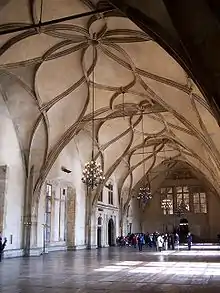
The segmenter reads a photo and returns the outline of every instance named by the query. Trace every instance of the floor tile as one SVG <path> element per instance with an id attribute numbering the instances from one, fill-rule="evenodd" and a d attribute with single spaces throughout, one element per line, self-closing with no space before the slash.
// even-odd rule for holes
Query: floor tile
<path id="1" fill-rule="evenodd" d="M 154 293 L 159 292 L 182 293 L 220 293 L 220 255 L 219 251 L 210 251 L 202 254 L 201 251 L 185 251 L 173 252 L 173 251 L 158 253 L 146 250 L 141 253 L 131 248 L 107 248 L 105 249 L 88 251 L 62 252 L 51 253 L 37 258 L 28 258 L 4 259 L 0 266 L 0 291 L 6 293 L 53 293 L 113 293 L 126 292 L 131 293 L 136 292 L 147 292 Z"/>

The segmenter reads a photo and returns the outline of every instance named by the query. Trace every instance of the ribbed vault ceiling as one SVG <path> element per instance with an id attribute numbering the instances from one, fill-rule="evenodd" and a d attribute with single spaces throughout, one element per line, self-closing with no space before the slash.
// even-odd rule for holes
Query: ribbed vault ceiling
<path id="1" fill-rule="evenodd" d="M 77 148 L 82 167 L 91 154 L 91 97 L 92 73 L 95 72 L 95 98 L 96 158 L 102 163 L 107 181 L 114 173 L 119 183 L 119 194 L 125 194 L 128 200 L 143 177 L 143 147 L 145 168 L 148 173 L 165 161 L 166 171 L 176 159 L 185 162 L 201 172 L 216 190 L 220 191 L 220 178 L 219 129 L 211 110 L 195 85 L 187 76 L 183 70 L 162 48 L 130 21 L 118 12 L 109 12 L 102 15 L 83 18 L 45 27 L 39 31 L 32 29 L 19 33 L 10 34 L 0 37 L 0 85 L 1 93 L 14 124 L 19 141 L 27 178 L 33 165 L 35 172 L 35 199 L 37 199 L 41 186 L 61 153 L 69 144 L 74 144 Z M 6 1 L 0 12 L 0 29 L 39 22 L 40 1 L 12 0 Z M 93 7 L 92 1 L 66 0 L 61 1 L 46 0 L 43 7 L 42 21 L 88 11 Z M 95 61 L 91 54 L 95 45 Z M 142 138 L 142 124 L 144 128 L 144 145 Z"/>

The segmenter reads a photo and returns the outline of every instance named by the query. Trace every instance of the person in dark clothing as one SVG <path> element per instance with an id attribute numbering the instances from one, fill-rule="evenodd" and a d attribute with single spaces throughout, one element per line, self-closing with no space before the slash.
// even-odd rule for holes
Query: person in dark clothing
<path id="1" fill-rule="evenodd" d="M 168 249 L 171 249 L 171 234 L 168 234 Z"/>
<path id="2" fill-rule="evenodd" d="M 3 242 L 2 240 L 2 237 L 0 235 L 0 263 L 2 259 L 2 254 L 7 242 L 7 240 L 5 237 Z"/>
<path id="3" fill-rule="evenodd" d="M 170 242 L 172 250 L 175 250 L 175 237 L 173 233 L 170 235 Z"/>
<path id="4" fill-rule="evenodd" d="M 140 234 L 138 238 L 138 245 L 139 251 L 143 251 L 142 250 L 144 243 L 144 235 L 142 234 Z"/>
<path id="5" fill-rule="evenodd" d="M 145 245 L 146 243 L 149 248 L 150 246 L 150 237 L 148 231 L 145 235 Z"/>
<path id="6" fill-rule="evenodd" d="M 137 245 L 137 237 L 134 233 L 133 235 L 132 244 L 135 249 Z"/>
<path id="7" fill-rule="evenodd" d="M 188 250 L 191 250 L 192 242 L 192 236 L 190 232 L 189 232 L 187 236 Z"/>
<path id="8" fill-rule="evenodd" d="M 158 235 L 155 231 L 153 234 L 153 246 L 157 251 L 157 239 Z"/>
<path id="9" fill-rule="evenodd" d="M 220 234 L 217 235 L 218 242 L 220 245 Z"/>
<path id="10" fill-rule="evenodd" d="M 151 233 L 149 236 L 149 247 L 152 248 L 153 244 L 153 235 Z"/>

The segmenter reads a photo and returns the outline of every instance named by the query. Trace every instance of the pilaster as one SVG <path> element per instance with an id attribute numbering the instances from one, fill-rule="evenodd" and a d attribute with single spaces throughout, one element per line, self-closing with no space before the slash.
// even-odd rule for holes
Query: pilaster
<path id="1" fill-rule="evenodd" d="M 76 208 L 76 193 L 75 191 L 71 186 L 67 187 L 67 210 L 66 208 L 67 216 L 67 249 L 70 250 L 75 249 L 75 226 Z"/>
<path id="2" fill-rule="evenodd" d="M 4 227 L 4 216 L 5 198 L 6 187 L 7 175 L 7 167 L 6 165 L 4 166 L 0 166 L 0 232 L 2 232 Z"/>

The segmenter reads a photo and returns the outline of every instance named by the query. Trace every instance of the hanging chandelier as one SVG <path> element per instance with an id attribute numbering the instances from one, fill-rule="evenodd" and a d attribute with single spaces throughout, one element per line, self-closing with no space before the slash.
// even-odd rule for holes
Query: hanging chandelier
<path id="1" fill-rule="evenodd" d="M 172 201 L 169 199 L 163 199 L 161 203 L 161 208 L 165 211 L 166 211 L 167 214 L 171 209 L 172 207 Z"/>
<path id="2" fill-rule="evenodd" d="M 143 169 L 143 180 L 144 178 L 143 186 L 139 188 L 139 192 L 137 198 L 138 200 L 142 200 L 145 204 L 148 200 L 152 199 L 152 196 L 150 188 L 150 183 L 148 175 L 146 177 L 145 165 L 144 158 L 145 160 L 144 153 L 145 152 L 144 145 L 145 141 L 144 136 L 144 118 L 142 113 L 142 127 L 143 145 L 142 153 Z M 147 177 L 147 181 L 146 183 L 146 179 Z"/>
<path id="3" fill-rule="evenodd" d="M 151 194 L 150 189 L 147 185 L 147 187 L 140 187 L 138 196 L 137 197 L 138 200 L 144 200 L 142 201 L 146 202 L 151 199 L 152 199 L 152 195 Z"/>
<path id="4" fill-rule="evenodd" d="M 82 182 L 92 189 L 100 184 L 105 180 L 105 176 L 103 176 L 103 172 L 101 168 L 101 164 L 93 160 L 90 160 L 92 161 L 86 163 L 84 168 L 83 173 Z"/>
<path id="5" fill-rule="evenodd" d="M 91 161 L 87 162 L 84 167 L 83 171 L 82 182 L 88 187 L 86 188 L 91 188 L 92 190 L 100 184 L 105 180 L 105 176 L 103 176 L 103 171 L 101 167 L 101 164 L 96 162 L 94 154 L 95 152 L 95 143 L 94 145 L 95 139 L 95 65 L 94 68 L 92 72 L 92 152 Z M 91 42 L 93 50 L 93 63 L 95 63 L 96 55 L 95 47 L 97 43 L 96 36 L 94 33 L 92 42 Z"/>
<path id="6" fill-rule="evenodd" d="M 184 195 L 182 192 L 182 198 L 180 203 L 176 207 L 176 209 L 174 213 L 176 215 L 179 217 L 180 217 L 189 212 L 189 204 L 188 206 L 185 202 Z M 178 173 L 175 175 L 175 179 L 177 183 L 176 182 L 176 186 L 181 186 L 182 189 L 181 180 L 179 179 L 181 179 Z"/>
<path id="7" fill-rule="evenodd" d="M 185 203 L 184 199 L 183 199 L 177 208 L 175 212 L 175 214 L 179 217 L 183 216 L 184 214 L 189 212 L 189 206 Z"/>

